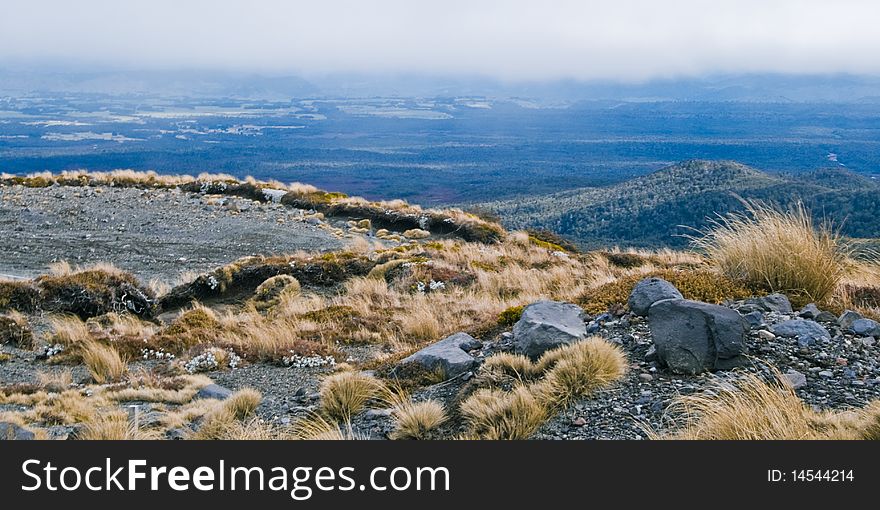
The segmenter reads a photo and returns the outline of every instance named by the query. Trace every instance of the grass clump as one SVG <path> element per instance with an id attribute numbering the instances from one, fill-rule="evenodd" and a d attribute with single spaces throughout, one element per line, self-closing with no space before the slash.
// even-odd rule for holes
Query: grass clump
<path id="1" fill-rule="evenodd" d="M 101 384 L 120 381 L 127 372 L 127 365 L 118 352 L 113 348 L 95 341 L 90 340 L 81 345 L 80 355 L 92 378 L 96 383 Z"/>
<path id="2" fill-rule="evenodd" d="M 395 423 L 395 429 L 391 435 L 391 439 L 402 439 L 423 440 L 429 438 L 431 432 L 445 422 L 447 418 L 444 406 L 440 403 L 432 400 L 415 403 L 409 400 L 394 406 L 392 413 Z"/>
<path id="3" fill-rule="evenodd" d="M 461 404 L 461 412 L 471 427 L 470 436 L 483 439 L 525 439 L 532 435 L 548 418 L 577 399 L 591 396 L 622 378 L 628 369 L 625 354 L 619 348 L 599 337 L 593 338 L 545 352 L 536 363 L 521 355 L 507 353 L 497 354 L 486 359 L 482 367 L 479 382 L 502 387 L 507 378 L 511 378 L 512 392 L 507 392 L 500 388 L 484 388 L 479 390 Z"/>
<path id="4" fill-rule="evenodd" d="M 247 419 L 253 416 L 262 399 L 262 395 L 257 391 L 247 387 L 236 392 L 216 405 L 214 409 L 205 414 L 201 424 L 193 436 L 193 439 L 203 440 L 228 438 L 232 430 L 237 429 L 237 423 Z"/>
<path id="5" fill-rule="evenodd" d="M 329 376 L 322 383 L 319 390 L 322 414 L 328 418 L 340 422 L 350 422 L 352 416 L 361 411 L 369 401 L 382 396 L 388 390 L 377 378 L 358 372 L 343 371 Z"/>
<path id="6" fill-rule="evenodd" d="M 801 203 L 787 212 L 755 202 L 748 202 L 744 213 L 731 213 L 712 224 L 701 236 L 693 238 L 694 245 L 707 253 L 711 261 L 724 275 L 749 287 L 787 294 L 797 307 L 810 302 L 822 302 L 831 297 L 850 268 L 852 249 L 843 242 L 837 231 L 827 224 L 816 226 L 809 211 Z"/>
<path id="7" fill-rule="evenodd" d="M 168 352 L 180 354 L 197 345 L 210 343 L 216 340 L 221 330 L 221 324 L 215 312 L 209 308 L 195 302 L 191 308 L 182 312 L 176 319 L 157 335 L 155 343 Z"/>
<path id="8" fill-rule="evenodd" d="M 492 389 L 480 389 L 463 402 L 460 407 L 460 412 L 470 426 L 469 437 L 490 440 L 527 440 L 549 417 L 546 408 L 526 386 L 517 386 L 511 391 Z"/>

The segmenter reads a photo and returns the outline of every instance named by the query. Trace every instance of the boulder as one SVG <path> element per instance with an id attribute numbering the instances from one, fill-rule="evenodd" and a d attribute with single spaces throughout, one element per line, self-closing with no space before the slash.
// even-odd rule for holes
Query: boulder
<path id="1" fill-rule="evenodd" d="M 448 337 L 420 350 L 400 361 L 393 371 L 397 374 L 406 371 L 411 370 L 414 365 L 429 372 L 442 371 L 445 380 L 472 370 L 478 365 L 478 361 L 467 352 L 481 347 L 482 343 L 465 333 L 461 332 Z"/>
<path id="2" fill-rule="evenodd" d="M 874 337 L 880 337 L 880 323 L 870 319 L 856 319 L 849 328 L 855 334 L 859 336 L 865 337 L 869 336 Z"/>
<path id="3" fill-rule="evenodd" d="M 846 330 L 850 330 L 853 323 L 857 320 L 865 318 L 860 314 L 854 311 L 845 310 L 838 320 L 838 324 L 842 329 Z"/>
<path id="4" fill-rule="evenodd" d="M 224 400 L 234 393 L 229 389 L 216 384 L 209 384 L 198 391 L 193 399 L 211 399 Z"/>
<path id="5" fill-rule="evenodd" d="M 635 285 L 628 299 L 628 306 L 633 313 L 640 316 L 647 316 L 649 308 L 655 303 L 661 300 L 668 299 L 683 299 L 682 294 L 669 282 L 660 278 L 655 277 L 651 277 L 642 280 Z"/>
<path id="6" fill-rule="evenodd" d="M 657 301 L 649 310 L 648 323 L 657 351 L 658 359 L 674 372 L 688 374 L 697 374 L 705 371 L 730 369 L 741 364 L 745 361 L 744 355 L 747 351 L 746 341 L 749 328 L 748 324 L 738 312 L 727 307 L 682 299 Z"/>
<path id="7" fill-rule="evenodd" d="M 0 422 L 0 440 L 34 440 L 35 436 L 34 433 L 13 423 L 7 422 Z"/>
<path id="8" fill-rule="evenodd" d="M 585 338 L 587 334 L 584 319 L 584 311 L 576 305 L 568 303 L 549 301 L 538 301 L 525 307 L 520 319 L 514 326 L 513 330 L 514 338 L 513 343 L 516 351 L 533 359 L 537 358 L 546 351 L 557 347 L 570 344 Z"/>
<path id="9" fill-rule="evenodd" d="M 790 301 L 784 294 L 775 293 L 759 298 L 754 298 L 747 300 L 747 303 L 753 305 L 766 312 L 791 313 L 793 310 Z"/>
<path id="10" fill-rule="evenodd" d="M 825 327 L 814 321 L 810 320 L 787 320 L 772 326 L 770 331 L 779 337 L 790 338 L 796 338 L 801 347 L 809 346 L 821 341 L 831 339 L 831 335 Z"/>

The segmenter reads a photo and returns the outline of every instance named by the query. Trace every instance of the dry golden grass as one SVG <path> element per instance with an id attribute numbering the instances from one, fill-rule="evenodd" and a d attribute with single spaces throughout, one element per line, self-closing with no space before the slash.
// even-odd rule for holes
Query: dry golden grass
<path id="1" fill-rule="evenodd" d="M 61 392 L 69 388 L 72 383 L 72 375 L 70 369 L 61 369 L 63 370 L 43 371 L 38 371 L 37 374 L 38 385 L 47 391 L 56 393 Z"/>
<path id="2" fill-rule="evenodd" d="M 478 384 L 499 386 L 509 378 L 513 379 L 513 391 L 485 388 L 479 390 L 461 404 L 461 412 L 471 427 L 469 437 L 486 439 L 524 439 L 530 436 L 551 416 L 577 399 L 588 397 L 618 381 L 625 375 L 628 366 L 626 356 L 618 347 L 599 337 L 593 337 L 583 341 L 546 352 L 534 363 L 524 356 L 504 353 L 494 355 L 486 359 L 481 369 Z"/>
<path id="3" fill-rule="evenodd" d="M 128 384 L 117 387 L 108 387 L 101 390 L 101 395 L 112 401 L 123 402 L 161 402 L 175 404 L 183 404 L 191 401 L 200 389 L 212 383 L 211 379 L 203 375 L 182 375 L 171 379 L 139 378 L 130 380 Z"/>
<path id="4" fill-rule="evenodd" d="M 672 431 L 664 434 L 649 430 L 649 435 L 656 439 L 713 440 L 806 440 L 845 439 L 877 439 L 880 416 L 880 401 L 876 401 L 863 409 L 833 412 L 817 412 L 801 401 L 790 387 L 779 380 L 774 383 L 769 383 L 752 374 L 748 374 L 735 381 L 719 381 L 709 391 L 699 394 L 679 397 L 669 409 L 673 424 Z"/>
<path id="5" fill-rule="evenodd" d="M 192 435 L 193 439 L 203 440 L 212 439 L 222 439 L 229 435 L 236 422 L 249 418 L 254 414 L 262 399 L 261 394 L 253 389 L 246 388 L 236 392 L 225 400 L 218 403 L 215 407 L 205 414 L 199 429 Z"/>
<path id="6" fill-rule="evenodd" d="M 319 413 L 313 413 L 301 419 L 296 422 L 289 433 L 285 438 L 290 438 L 300 440 L 330 440 L 334 441 L 353 440 L 362 440 L 369 439 L 368 437 L 355 431 L 350 422 L 340 423 L 327 419 Z"/>
<path id="7" fill-rule="evenodd" d="M 93 417 L 90 421 L 86 422 L 81 432 L 78 433 L 77 439 L 86 440 L 138 440 L 159 439 L 161 436 L 157 431 L 140 429 L 130 420 L 128 414 L 122 411 L 113 411 L 115 412 L 100 413 Z"/>
<path id="8" fill-rule="evenodd" d="M 128 369 L 126 361 L 122 359 L 118 351 L 112 347 L 101 344 L 95 341 L 90 340 L 80 345 L 80 352 L 83 362 L 86 366 L 93 380 L 98 384 L 102 384 L 119 381 L 124 377 Z"/>
<path id="9" fill-rule="evenodd" d="M 395 429 L 391 435 L 391 439 L 411 439 L 418 440 L 427 439 L 432 431 L 445 422 L 447 418 L 444 406 L 439 402 L 431 400 L 415 403 L 408 399 L 394 407 L 392 413 L 395 423 Z"/>
<path id="10" fill-rule="evenodd" d="M 711 261 L 724 274 L 753 288 L 785 293 L 801 304 L 808 302 L 822 302 L 833 295 L 841 281 L 851 269 L 851 249 L 830 225 L 815 225 L 809 212 L 801 203 L 786 212 L 757 202 L 748 202 L 746 212 L 729 214 L 717 221 L 700 236 L 693 239 L 695 245 L 707 253 Z"/>
<path id="11" fill-rule="evenodd" d="M 591 396 L 596 392 L 623 378 L 627 370 L 627 359 L 621 349 L 601 338 L 595 337 L 560 349 L 559 358 L 555 361 L 542 382 L 537 384 L 535 390 L 541 400 L 552 410 L 564 408 L 577 399 Z"/>
<path id="12" fill-rule="evenodd" d="M 319 391 L 320 395 L 321 413 L 329 419 L 339 422 L 350 422 L 353 415 L 361 411 L 369 401 L 388 396 L 388 389 L 377 379 L 364 373 L 344 371 L 329 376 L 322 381 Z"/>
<path id="13" fill-rule="evenodd" d="M 468 437 L 476 439 L 497 440 L 527 440 L 546 421 L 549 416 L 546 408 L 526 386 L 517 386 L 511 391 L 492 389 L 480 389 L 460 404 L 460 411 L 470 428 Z"/>

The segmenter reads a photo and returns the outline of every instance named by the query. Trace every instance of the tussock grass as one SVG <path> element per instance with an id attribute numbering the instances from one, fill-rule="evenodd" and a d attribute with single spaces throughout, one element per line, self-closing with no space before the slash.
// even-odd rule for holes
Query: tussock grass
<path id="1" fill-rule="evenodd" d="M 444 406 L 439 402 L 431 400 L 415 403 L 408 399 L 394 407 L 392 413 L 395 423 L 395 429 L 391 435 L 391 439 L 411 439 L 420 440 L 429 438 L 431 432 L 447 420 Z"/>
<path id="2" fill-rule="evenodd" d="M 753 374 L 748 374 L 734 381 L 718 381 L 710 390 L 699 394 L 680 397 L 673 402 L 668 411 L 674 426 L 672 431 L 664 434 L 649 430 L 649 435 L 656 439 L 714 440 L 812 440 L 835 439 L 877 439 L 880 421 L 880 401 L 876 401 L 863 409 L 834 412 L 817 412 L 800 400 L 791 388 L 780 379 L 768 382 Z"/>
<path id="3" fill-rule="evenodd" d="M 99 413 L 84 425 L 82 431 L 77 434 L 77 439 L 86 440 L 138 440 L 159 439 L 160 436 L 156 430 L 146 430 L 138 428 L 131 422 L 127 413 L 120 411 L 115 412 Z"/>
<path id="4" fill-rule="evenodd" d="M 0 314 L 0 344 L 11 344 L 17 347 L 25 349 L 31 349 L 34 345 L 34 335 L 31 329 L 26 316 L 15 310 L 8 311 L 10 312 Z"/>
<path id="5" fill-rule="evenodd" d="M 37 372 L 38 385 L 47 391 L 56 393 L 61 392 L 69 388 L 72 383 L 72 375 L 70 370 L 64 369 L 63 370 L 45 371 L 41 371 Z"/>
<path id="6" fill-rule="evenodd" d="M 802 203 L 786 211 L 757 202 L 746 202 L 746 211 L 742 213 L 731 213 L 716 221 L 701 235 L 693 238 L 694 245 L 708 254 L 710 260 L 723 274 L 754 288 L 787 294 L 801 304 L 808 302 L 822 302 L 833 295 L 842 279 L 850 271 L 852 250 L 831 225 L 815 225 L 810 213 Z"/>
<path id="7" fill-rule="evenodd" d="M 498 440 L 527 440 L 549 417 L 547 409 L 526 386 L 517 386 L 511 392 L 495 389 L 480 389 L 460 404 L 460 412 L 470 426 L 469 437 L 477 439 Z"/>
<path id="8" fill-rule="evenodd" d="M 299 420 L 295 423 L 290 434 L 293 439 L 302 440 L 330 440 L 334 441 L 355 440 L 365 440 L 370 438 L 354 430 L 350 422 L 340 423 L 327 419 L 319 413 L 313 413 Z"/>
<path id="9" fill-rule="evenodd" d="M 229 435 L 236 422 L 249 418 L 254 414 L 262 399 L 262 395 L 257 391 L 249 388 L 245 388 L 236 392 L 220 403 L 205 415 L 200 427 L 193 435 L 193 439 L 205 440 L 210 439 L 222 439 Z"/>
<path id="10" fill-rule="evenodd" d="M 506 353 L 497 354 L 487 358 L 482 366 L 478 384 L 501 386 L 509 378 L 513 378 L 513 391 L 507 392 L 499 388 L 484 388 L 479 390 L 461 404 L 461 412 L 471 427 L 469 436 L 486 439 L 525 439 L 535 432 L 549 417 L 578 399 L 591 396 L 622 378 L 628 369 L 626 355 L 616 346 L 599 337 L 592 337 L 586 340 L 545 352 L 535 363 L 524 356 Z"/>
<path id="11" fill-rule="evenodd" d="M 80 352 L 83 362 L 86 366 L 93 380 L 98 384 L 102 384 L 119 381 L 124 377 L 128 369 L 126 361 L 122 359 L 118 351 L 112 347 L 90 340 L 81 345 L 81 350 Z"/>
<path id="12" fill-rule="evenodd" d="M 322 381 L 319 392 L 320 393 L 321 413 L 328 418 L 340 422 L 350 422 L 353 415 L 361 411 L 369 401 L 384 396 L 388 396 L 388 389 L 376 378 L 362 373 L 356 372 L 343 371 L 329 376 Z"/>

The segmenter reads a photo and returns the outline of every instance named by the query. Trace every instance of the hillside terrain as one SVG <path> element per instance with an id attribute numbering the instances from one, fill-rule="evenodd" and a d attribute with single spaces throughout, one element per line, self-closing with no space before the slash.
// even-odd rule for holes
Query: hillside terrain
<path id="1" fill-rule="evenodd" d="M 402 201 L 374 202 L 305 185 L 203 174 L 197 177 L 120 171 L 0 176 L 0 230 L 5 254 L 0 281 L 0 439 L 878 439 L 880 398 L 880 268 L 849 253 L 801 213 L 757 212 L 756 219 L 704 239 L 704 250 L 579 250 L 548 234 L 513 231 L 458 209 L 424 209 Z M 691 164 L 704 191 L 771 189 L 786 182 L 739 165 L 694 162 L 658 174 L 653 202 L 661 203 Z M 846 174 L 821 172 L 810 186 L 858 189 L 868 184 Z M 616 203 L 636 207 L 621 194 Z"/>
<path id="2" fill-rule="evenodd" d="M 703 229 L 719 215 L 744 209 L 741 199 L 765 201 L 787 207 L 802 201 L 818 221 L 831 221 L 847 236 L 862 238 L 880 238 L 880 222 L 875 221 L 880 211 L 880 183 L 842 168 L 827 168 L 794 176 L 765 173 L 735 162 L 692 160 L 667 167 L 648 175 L 610 186 L 585 188 L 535 197 L 525 197 L 486 203 L 482 206 L 497 213 L 509 228 L 537 228 L 553 231 L 591 248 L 613 245 L 640 247 L 684 247 L 695 229 Z"/>

